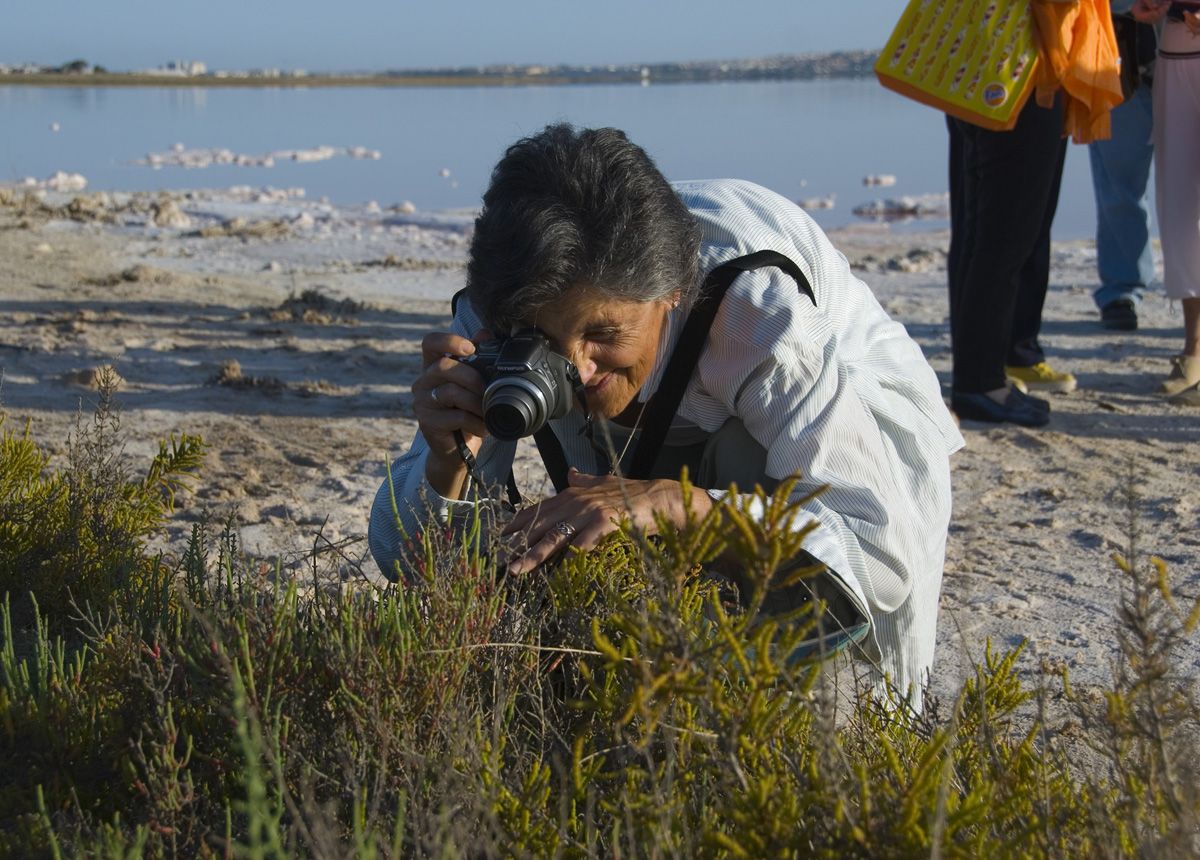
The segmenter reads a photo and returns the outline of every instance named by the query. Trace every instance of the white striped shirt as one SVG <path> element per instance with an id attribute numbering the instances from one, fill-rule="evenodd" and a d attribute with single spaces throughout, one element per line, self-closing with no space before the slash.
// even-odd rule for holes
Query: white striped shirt
<path id="1" fill-rule="evenodd" d="M 817 300 L 815 306 L 790 277 L 773 267 L 742 273 L 727 290 L 672 427 L 715 433 L 731 416 L 739 419 L 767 453 L 767 475 L 775 480 L 801 474 L 797 495 L 828 487 L 804 508 L 820 523 L 805 547 L 837 574 L 854 602 L 870 614 L 873 635 L 867 650 L 900 691 L 923 681 L 932 663 L 946 535 L 951 510 L 949 457 L 963 442 L 942 400 L 936 376 L 901 324 L 891 320 L 817 225 L 796 205 L 762 187 L 735 179 L 677 183 L 674 187 L 702 227 L 701 270 L 706 272 L 735 257 L 773 249 L 795 261 L 807 277 Z M 393 463 L 392 478 L 404 528 L 413 535 L 432 506 L 443 522 L 459 503 L 440 499 L 424 479 L 425 445 L 419 434 L 408 453 Z M 379 566 L 390 571 L 402 544 L 386 482 L 371 513 L 370 546 Z M 568 462 L 586 472 L 595 470 L 595 453 L 579 432 L 583 418 L 575 412 L 553 424 Z M 500 486 L 511 468 L 516 445 L 487 439 L 478 457 L 481 479 Z M 686 316 L 682 310 L 670 314 L 656 364 L 639 395 L 645 401 L 653 394 Z M 461 301 L 452 328 L 465 337 L 483 326 L 467 301 Z"/>

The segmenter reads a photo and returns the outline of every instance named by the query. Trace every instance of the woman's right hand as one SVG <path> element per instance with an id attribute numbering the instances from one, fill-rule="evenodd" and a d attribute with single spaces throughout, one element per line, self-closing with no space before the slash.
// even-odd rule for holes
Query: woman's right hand
<path id="1" fill-rule="evenodd" d="M 422 343 L 423 371 L 413 385 L 413 402 L 419 428 L 429 448 L 425 476 L 433 488 L 445 498 L 461 498 L 467 480 L 467 470 L 457 446 L 455 431 L 460 431 L 468 448 L 477 455 L 486 432 L 482 414 L 483 378 L 476 369 L 457 360 L 475 353 L 475 344 L 470 340 L 452 333 L 434 332 L 424 336 Z M 487 332 L 479 332 L 475 338 L 481 341 L 487 338 Z"/>

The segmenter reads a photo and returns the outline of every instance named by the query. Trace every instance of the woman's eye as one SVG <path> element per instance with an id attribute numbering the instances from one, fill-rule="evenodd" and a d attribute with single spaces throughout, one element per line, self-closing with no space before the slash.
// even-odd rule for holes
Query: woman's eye
<path id="1" fill-rule="evenodd" d="M 585 334 L 585 339 L 594 342 L 611 342 L 618 339 L 621 333 L 620 329 L 615 327 L 606 327 L 604 328 L 591 330 Z"/>

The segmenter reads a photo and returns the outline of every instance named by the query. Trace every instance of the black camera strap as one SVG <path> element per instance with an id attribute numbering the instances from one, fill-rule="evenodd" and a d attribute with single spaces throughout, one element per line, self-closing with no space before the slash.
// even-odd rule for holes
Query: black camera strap
<path id="1" fill-rule="evenodd" d="M 569 468 L 563 449 L 549 422 L 547 422 L 533 434 L 534 441 L 549 476 L 557 492 L 562 492 L 568 485 L 567 477 Z M 593 418 L 588 409 L 583 386 L 579 384 L 576 388 L 575 395 L 580 409 L 585 416 L 585 426 L 582 435 L 590 435 L 592 431 Z"/>
<path id="2" fill-rule="evenodd" d="M 535 444 L 557 493 L 562 491 L 567 487 L 567 476 L 569 467 L 561 445 L 547 422 L 534 435 Z"/>
<path id="3" fill-rule="evenodd" d="M 659 384 L 649 403 L 644 427 L 627 477 L 640 480 L 649 478 L 669 429 L 706 341 L 710 329 L 726 292 L 735 279 L 744 272 L 766 267 L 777 267 L 792 276 L 801 290 L 816 304 L 815 294 L 806 276 L 793 260 L 776 251 L 760 251 L 731 260 L 713 269 L 706 277 L 700 297 L 689 313 Z"/>
<path id="4" fill-rule="evenodd" d="M 546 422 L 533 436 L 535 444 L 556 492 L 562 492 L 568 485 L 568 477 L 569 466 L 561 444 L 550 424 Z M 580 434 L 587 437 L 593 448 L 597 448 L 594 438 L 594 420 L 583 401 L 581 408 L 585 417 L 585 425 Z"/>
<path id="5" fill-rule="evenodd" d="M 464 436 L 460 430 L 454 430 L 454 436 L 458 452 L 467 470 L 468 476 L 478 486 L 484 486 L 478 474 L 477 461 L 466 442 Z M 522 499 L 512 470 L 510 469 L 506 483 L 506 490 L 508 497 L 508 502 L 512 509 L 517 509 L 521 505 Z"/>

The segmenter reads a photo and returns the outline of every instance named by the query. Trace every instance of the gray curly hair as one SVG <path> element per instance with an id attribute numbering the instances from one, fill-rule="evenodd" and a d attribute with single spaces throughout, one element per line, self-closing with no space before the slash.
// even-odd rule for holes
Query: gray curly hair
<path id="1" fill-rule="evenodd" d="M 678 295 L 683 306 L 690 306 L 700 288 L 698 258 L 701 229 L 645 151 L 628 140 L 624 132 L 611 128 L 577 130 L 566 123 L 553 125 L 510 146 L 493 171 L 471 242 L 466 295 L 496 334 L 507 333 L 534 317 L 541 307 L 581 283 L 621 300 L 654 301 Z"/>

